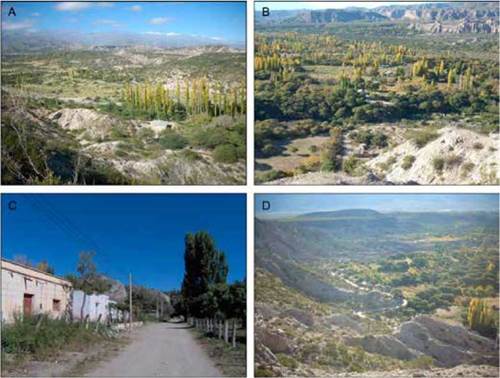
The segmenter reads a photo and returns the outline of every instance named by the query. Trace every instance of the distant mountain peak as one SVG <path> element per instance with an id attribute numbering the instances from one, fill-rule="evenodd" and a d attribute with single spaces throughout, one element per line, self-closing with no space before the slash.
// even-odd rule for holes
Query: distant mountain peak
<path id="1" fill-rule="evenodd" d="M 329 217 L 341 217 L 354 216 L 358 217 L 365 216 L 377 216 L 382 214 L 377 211 L 372 209 L 364 209 L 358 208 L 360 209 L 345 209 L 339 210 L 325 211 L 313 212 L 300 215 L 299 217 L 303 218 L 307 218 L 322 217 L 320 218 Z"/>

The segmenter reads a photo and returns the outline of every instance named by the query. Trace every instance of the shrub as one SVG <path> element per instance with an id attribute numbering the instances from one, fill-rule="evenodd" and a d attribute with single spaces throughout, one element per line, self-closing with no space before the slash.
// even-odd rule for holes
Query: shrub
<path id="1" fill-rule="evenodd" d="M 255 376 L 258 377 L 274 377 L 275 375 L 274 371 L 272 370 L 261 367 L 257 367 L 255 371 Z"/>
<path id="2" fill-rule="evenodd" d="M 460 156 L 453 154 L 449 154 L 451 155 L 446 156 L 444 160 L 445 160 L 445 166 L 449 168 L 450 167 L 460 164 L 462 162 L 462 158 Z"/>
<path id="3" fill-rule="evenodd" d="M 180 152 L 185 159 L 191 162 L 202 160 L 203 158 L 200 154 L 195 151 L 188 149 L 187 149 Z"/>
<path id="4" fill-rule="evenodd" d="M 470 162 L 466 162 L 468 163 L 463 164 L 462 169 L 462 177 L 464 177 L 468 175 L 473 169 L 475 167 L 474 163 Z"/>
<path id="5" fill-rule="evenodd" d="M 343 171 L 351 175 L 353 175 L 360 164 L 360 160 L 358 159 L 354 156 L 351 156 L 344 160 L 342 165 Z"/>
<path id="6" fill-rule="evenodd" d="M 112 140 L 116 140 L 125 139 L 129 137 L 129 135 L 128 131 L 125 127 L 116 125 L 117 126 L 113 126 L 110 133 L 110 137 Z"/>
<path id="7" fill-rule="evenodd" d="M 277 353 L 277 358 L 280 364 L 284 366 L 289 368 L 294 369 L 298 367 L 298 363 L 297 362 L 293 357 L 280 353 L 278 355 Z"/>
<path id="8" fill-rule="evenodd" d="M 428 369 L 434 366 L 434 361 L 432 357 L 428 356 L 422 356 L 412 360 L 408 361 L 406 364 L 407 368 L 412 369 Z"/>
<path id="9" fill-rule="evenodd" d="M 482 146 L 484 145 L 478 142 L 477 142 L 473 144 L 473 148 L 477 150 L 479 150 L 483 149 L 484 146 Z"/>
<path id="10" fill-rule="evenodd" d="M 312 145 L 309 147 L 309 151 L 312 153 L 316 153 L 318 150 L 318 146 L 314 145 Z"/>
<path id="11" fill-rule="evenodd" d="M 388 145 L 387 140 L 388 139 L 386 134 L 380 133 L 374 133 L 372 140 L 373 145 L 377 146 L 378 147 L 385 147 Z"/>
<path id="12" fill-rule="evenodd" d="M 310 156 L 302 160 L 302 165 L 306 171 L 314 171 L 318 170 L 321 164 L 320 157 L 318 156 Z"/>
<path id="13" fill-rule="evenodd" d="M 390 167 L 396 163 L 397 159 L 395 156 L 391 156 L 391 158 L 390 156 L 386 162 L 386 164 Z"/>
<path id="14" fill-rule="evenodd" d="M 138 131 L 137 135 L 139 139 L 147 143 L 151 143 L 154 141 L 155 137 L 155 132 L 149 128 L 145 127 L 144 127 Z"/>
<path id="15" fill-rule="evenodd" d="M 428 129 L 424 129 L 422 130 L 413 132 L 410 137 L 418 148 L 422 148 L 423 147 L 431 141 L 437 138 L 439 135 L 436 131 Z"/>
<path id="16" fill-rule="evenodd" d="M 276 171 L 272 170 L 267 172 L 260 174 L 256 177 L 256 182 L 260 183 L 272 181 L 280 179 L 288 176 L 286 172 L 280 170 Z"/>
<path id="17" fill-rule="evenodd" d="M 406 155 L 403 159 L 403 161 L 401 167 L 405 170 L 406 170 L 410 169 L 415 161 L 415 156 L 411 155 Z"/>
<path id="18" fill-rule="evenodd" d="M 373 132 L 370 130 L 360 130 L 360 131 L 353 133 L 352 137 L 356 142 L 364 144 L 368 147 L 374 146 L 381 147 L 386 147 L 388 143 L 387 142 L 388 137 L 384 133 L 378 132 Z"/>
<path id="19" fill-rule="evenodd" d="M 172 130 L 166 130 L 162 131 L 159 140 L 160 145 L 164 148 L 173 150 L 182 149 L 188 145 L 187 139 L 183 136 Z"/>
<path id="20" fill-rule="evenodd" d="M 279 148 L 274 146 L 274 145 L 269 143 L 269 144 L 264 145 L 264 146 L 261 150 L 261 155 L 264 157 L 268 157 L 279 154 L 280 150 Z"/>
<path id="21" fill-rule="evenodd" d="M 434 157 L 432 161 L 432 163 L 434 170 L 441 173 L 445 165 L 445 160 L 441 157 Z"/>
<path id="22" fill-rule="evenodd" d="M 235 146 L 229 144 L 225 144 L 223 145 L 218 146 L 214 149 L 213 156 L 215 161 L 222 163 L 234 163 L 238 161 L 238 152 Z"/>

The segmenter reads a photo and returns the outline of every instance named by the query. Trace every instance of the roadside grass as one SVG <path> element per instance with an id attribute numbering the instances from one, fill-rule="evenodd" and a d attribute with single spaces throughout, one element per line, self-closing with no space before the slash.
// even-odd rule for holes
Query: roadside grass
<path id="1" fill-rule="evenodd" d="M 13 324 L 2 324 L 2 337 L 1 341 L 2 357 L 2 371 L 15 368 L 30 360 L 41 361 L 48 361 L 56 359 L 62 352 L 73 351 L 83 351 L 94 345 L 115 339 L 114 335 L 105 326 L 94 323 L 80 323 L 68 322 L 62 319 L 52 319 L 45 315 L 16 317 Z"/>
<path id="2" fill-rule="evenodd" d="M 78 361 L 64 373 L 65 376 L 80 377 L 84 375 L 91 368 L 96 366 L 99 362 L 111 359 L 118 354 L 123 347 L 128 344 L 129 340 L 127 337 L 120 338 L 103 341 L 97 345 L 87 346 L 88 352 L 85 357 Z"/>
<path id="3" fill-rule="evenodd" d="M 231 344 L 226 344 L 223 339 L 218 339 L 216 335 L 192 328 L 191 331 L 195 336 L 197 340 L 207 352 L 208 354 L 213 360 L 224 376 L 231 377 L 246 377 L 246 329 L 241 329 L 237 331 L 236 344 L 236 348 L 233 348 Z"/>

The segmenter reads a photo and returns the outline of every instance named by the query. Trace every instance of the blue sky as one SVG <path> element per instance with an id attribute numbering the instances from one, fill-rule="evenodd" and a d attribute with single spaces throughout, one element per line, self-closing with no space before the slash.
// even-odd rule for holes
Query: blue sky
<path id="1" fill-rule="evenodd" d="M 256 196 L 255 202 L 256 216 L 261 217 L 321 211 L 326 211 L 346 209 L 371 209 L 383 212 L 404 211 L 416 212 L 425 211 L 499 211 L 499 196 L 495 194 L 438 194 L 434 195 L 426 194 L 328 194 L 263 194 Z M 271 205 L 271 211 L 262 211 L 262 201 L 269 201 Z"/>
<path id="2" fill-rule="evenodd" d="M 245 24 L 246 12 L 245 2 L 199 2 L 194 3 L 170 2 L 155 3 L 139 2 L 39 2 L 2 2 L 2 30 L 13 30 L 41 31 L 50 30 L 70 30 L 84 33 L 97 32 L 161 33 L 171 33 L 196 36 L 202 36 L 222 40 L 244 42 L 246 30 Z M 16 17 L 8 15 L 11 6 L 15 9 Z"/>
<path id="3" fill-rule="evenodd" d="M 311 2 L 307 1 L 293 2 L 271 1 L 269 2 L 255 2 L 255 8 L 258 12 L 263 6 L 269 7 L 272 12 L 272 9 L 279 10 L 306 9 L 333 9 L 335 8 L 340 9 L 349 7 L 353 7 L 374 8 L 380 6 L 403 4 L 408 4 L 408 1 L 404 2 L 400 1 L 390 2 L 385 1 L 375 2 L 342 1 Z M 425 3 L 423 2 L 412 2 L 410 3 L 414 4 Z"/>
<path id="4" fill-rule="evenodd" d="M 54 267 L 57 275 L 75 273 L 79 252 L 83 250 L 96 250 L 96 262 L 98 270 L 125 283 L 128 279 L 128 273 L 132 271 L 134 283 L 164 290 L 179 288 L 184 274 L 184 237 L 186 233 L 202 230 L 209 232 L 214 238 L 218 248 L 226 253 L 229 266 L 229 281 L 240 280 L 246 277 L 246 197 L 240 194 L 205 195 L 189 194 L 185 195 L 175 194 L 162 195 L 152 194 L 131 195 L 79 194 L 34 195 L 30 194 L 4 194 L 2 198 L 2 256 L 11 260 L 16 254 L 27 256 L 30 261 L 37 263 L 45 259 Z M 10 201 L 16 201 L 17 209 L 13 211 L 8 209 Z"/>

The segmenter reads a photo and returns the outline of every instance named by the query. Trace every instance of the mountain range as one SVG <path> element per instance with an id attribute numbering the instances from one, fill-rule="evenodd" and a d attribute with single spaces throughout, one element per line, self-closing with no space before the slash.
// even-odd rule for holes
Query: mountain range
<path id="1" fill-rule="evenodd" d="M 141 33 L 113 32 L 84 33 L 68 30 L 61 31 L 57 30 L 43 31 L 9 30 L 2 30 L 2 51 L 9 52 L 34 51 L 49 48 L 76 49 L 94 47 L 113 46 L 117 47 L 136 46 L 142 46 L 156 48 L 176 48 L 206 46 L 223 46 L 235 48 L 244 48 L 246 43 L 237 41 L 230 41 L 219 38 L 187 34 L 151 32 Z"/>
<path id="2" fill-rule="evenodd" d="M 313 10 L 309 9 L 295 10 L 270 10 L 269 16 L 263 16 L 261 11 L 257 11 L 255 17 L 257 25 L 287 26 L 314 25 L 319 26 L 342 22 L 354 22 L 358 21 L 369 22 L 402 22 L 407 23 L 409 28 L 422 32 L 441 33 L 464 33 L 468 32 L 479 33 L 499 33 L 499 10 L 498 3 L 492 2 L 476 2 L 472 3 L 462 2 L 450 2 L 448 3 L 434 3 L 399 5 L 382 6 L 371 9 L 356 7 L 350 7 L 342 9 L 329 9 Z"/>

